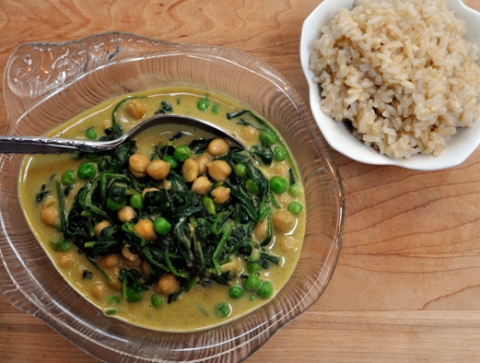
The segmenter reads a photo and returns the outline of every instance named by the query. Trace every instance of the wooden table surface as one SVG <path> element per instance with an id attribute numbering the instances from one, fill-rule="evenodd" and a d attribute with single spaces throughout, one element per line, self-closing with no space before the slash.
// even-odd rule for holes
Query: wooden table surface
<path id="1" fill-rule="evenodd" d="M 262 348 L 248 359 L 247 363 L 323 362 L 480 362 L 480 149 L 467 160 L 459 167 L 437 172 L 420 172 L 391 167 L 377 167 L 358 163 L 332 152 L 343 180 L 346 197 L 346 220 L 343 247 L 334 276 L 324 295 L 312 308 L 279 332 Z M 227 46 L 247 53 L 269 63 L 284 75 L 307 101 L 307 87 L 300 67 L 298 50 L 302 21 L 322 0 L 110 0 L 106 1 L 92 0 L 0 0 L 0 77 L 11 52 L 19 45 L 31 41 L 66 41 L 109 30 L 127 31 L 154 38 L 177 42 Z M 0 293 L 0 363 L 99 363 L 89 356 L 38 319 L 16 309 Z M 4 105 L 0 101 L 0 133 L 4 131 L 6 112 Z M 480 11 L 480 0 L 463 0 L 468 5 Z"/>

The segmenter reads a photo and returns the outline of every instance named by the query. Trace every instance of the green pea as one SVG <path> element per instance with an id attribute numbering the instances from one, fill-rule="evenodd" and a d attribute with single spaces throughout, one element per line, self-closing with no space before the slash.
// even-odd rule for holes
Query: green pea
<path id="1" fill-rule="evenodd" d="M 151 302 L 152 306 L 157 308 L 162 306 L 164 303 L 164 299 L 161 295 L 157 294 L 153 294 L 151 297 Z"/>
<path id="2" fill-rule="evenodd" d="M 285 150 L 282 146 L 277 146 L 273 149 L 275 160 L 280 161 L 284 161 L 286 158 L 287 154 Z"/>
<path id="3" fill-rule="evenodd" d="M 212 198 L 208 197 L 209 196 L 204 196 L 202 199 L 204 206 L 208 214 L 215 215 L 216 213 L 216 209 L 215 204 Z"/>
<path id="4" fill-rule="evenodd" d="M 94 128 L 88 128 L 85 133 L 86 137 L 91 140 L 96 140 L 98 137 L 98 135 Z"/>
<path id="5" fill-rule="evenodd" d="M 245 279 L 244 284 L 244 288 L 248 291 L 255 291 L 260 287 L 261 283 L 261 282 L 260 278 L 256 275 L 250 275 Z"/>
<path id="6" fill-rule="evenodd" d="M 296 201 L 291 201 L 288 207 L 288 211 L 295 215 L 297 215 L 301 213 L 303 209 L 303 205 L 300 202 Z"/>
<path id="7" fill-rule="evenodd" d="M 71 242 L 64 238 L 64 236 L 62 236 L 58 238 L 55 244 L 55 249 L 58 251 L 66 252 L 66 251 L 70 250 L 71 246 Z"/>
<path id="8" fill-rule="evenodd" d="M 61 179 L 62 184 L 67 185 L 73 185 L 76 181 L 76 175 L 74 171 L 72 170 L 67 170 L 62 174 Z"/>
<path id="9" fill-rule="evenodd" d="M 182 162 L 186 161 L 191 155 L 192 152 L 191 151 L 189 147 L 185 145 L 184 145 L 177 147 L 174 152 L 174 156 L 177 161 Z"/>
<path id="10" fill-rule="evenodd" d="M 257 291 L 257 295 L 261 298 L 263 299 L 267 299 L 271 297 L 273 294 L 273 284 L 269 281 L 263 281 L 261 285 Z"/>
<path id="11" fill-rule="evenodd" d="M 259 187 L 257 183 L 250 178 L 248 178 L 245 182 L 245 187 L 247 191 L 251 194 L 255 195 L 259 193 Z"/>
<path id="12" fill-rule="evenodd" d="M 215 104 L 212 108 L 212 113 L 215 114 L 219 114 L 221 110 L 221 106 L 219 104 Z"/>
<path id="13" fill-rule="evenodd" d="M 107 205 L 106 203 L 107 208 L 113 211 L 117 211 L 121 209 L 125 206 L 126 202 L 125 201 L 120 203 L 118 202 L 117 202 L 110 197 L 108 197 L 107 200 Z"/>
<path id="14" fill-rule="evenodd" d="M 276 135 L 269 131 L 264 131 L 262 132 L 261 132 L 259 137 L 261 141 L 272 145 L 273 144 L 277 141 Z"/>
<path id="15" fill-rule="evenodd" d="M 116 295 L 111 295 L 108 299 L 108 301 L 107 299 L 108 304 L 119 304 L 121 302 L 120 298 Z"/>
<path id="16" fill-rule="evenodd" d="M 156 233 L 163 236 L 169 233 L 171 229 L 171 224 L 163 217 L 158 217 L 154 222 L 154 229 Z"/>
<path id="17" fill-rule="evenodd" d="M 224 302 L 221 302 L 215 306 L 215 313 L 219 318 L 223 318 L 227 317 L 231 314 L 232 310 L 230 305 Z"/>
<path id="18" fill-rule="evenodd" d="M 136 193 L 132 195 L 129 201 L 129 203 L 131 207 L 139 210 L 143 210 L 144 205 L 144 201 L 141 193 Z"/>
<path id="19" fill-rule="evenodd" d="M 300 193 L 300 186 L 298 184 L 294 184 L 289 187 L 288 192 L 292 197 L 297 197 Z"/>
<path id="20" fill-rule="evenodd" d="M 235 166 L 235 172 L 239 177 L 244 178 L 247 176 L 247 169 L 245 164 L 240 163 Z"/>
<path id="21" fill-rule="evenodd" d="M 197 108 L 202 111 L 203 111 L 207 110 L 210 106 L 210 100 L 207 98 L 201 98 L 197 103 Z"/>
<path id="22" fill-rule="evenodd" d="M 273 192 L 277 194 L 281 194 L 285 192 L 286 191 L 288 187 L 288 183 L 286 179 L 284 177 L 280 176 L 275 176 L 270 179 L 270 187 Z"/>
<path id="23" fill-rule="evenodd" d="M 82 179 L 87 180 L 94 178 L 97 172 L 97 168 L 95 163 L 91 162 L 83 162 L 79 167 L 77 171 L 77 173 L 78 177 Z"/>
<path id="24" fill-rule="evenodd" d="M 240 286 L 236 285 L 237 286 L 232 286 L 229 290 L 229 296 L 234 299 L 238 299 L 242 297 L 245 293 L 244 289 Z"/>
<path id="25" fill-rule="evenodd" d="M 132 288 L 130 288 L 127 292 L 127 293 L 126 297 L 129 302 L 137 302 L 141 301 L 144 297 L 145 294 L 143 290 Z"/>
<path id="26" fill-rule="evenodd" d="M 175 169 L 178 165 L 178 163 L 174 156 L 172 156 L 168 155 L 170 156 L 165 156 L 163 160 L 171 164 L 171 169 Z"/>
<path id="27" fill-rule="evenodd" d="M 246 268 L 249 274 L 253 274 L 261 270 L 262 268 L 263 267 L 259 264 L 255 262 L 248 262 Z"/>

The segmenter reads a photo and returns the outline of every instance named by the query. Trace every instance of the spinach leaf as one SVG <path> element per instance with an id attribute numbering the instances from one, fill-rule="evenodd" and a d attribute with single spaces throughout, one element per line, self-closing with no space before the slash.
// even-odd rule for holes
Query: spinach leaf
<path id="1" fill-rule="evenodd" d="M 150 281 L 136 269 L 121 269 L 119 273 L 118 278 L 122 283 L 122 291 L 124 298 L 131 302 L 137 302 L 142 300 L 146 291 L 150 289 Z"/>
<path id="2" fill-rule="evenodd" d="M 259 157 L 266 165 L 270 165 L 274 159 L 274 154 L 271 148 L 270 144 L 264 142 L 260 145 L 262 146 L 254 145 L 252 148 L 253 153 Z"/>
<path id="3" fill-rule="evenodd" d="M 191 267 L 193 262 L 192 243 L 193 236 L 192 234 L 192 230 L 190 226 L 187 222 L 187 217 L 182 217 L 174 227 L 174 235 L 176 239 L 176 246 L 184 258 L 187 266 Z"/>

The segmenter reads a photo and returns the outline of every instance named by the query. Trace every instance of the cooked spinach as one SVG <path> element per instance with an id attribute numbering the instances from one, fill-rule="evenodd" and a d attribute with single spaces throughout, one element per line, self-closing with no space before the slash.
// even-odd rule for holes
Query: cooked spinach
<path id="1" fill-rule="evenodd" d="M 171 295 L 167 301 L 174 301 L 182 291 L 189 291 L 195 284 L 210 285 L 212 280 L 225 285 L 233 276 L 233 272 L 222 267 L 237 258 L 257 263 L 263 268 L 269 268 L 271 263 L 279 264 L 280 259 L 266 249 L 272 238 L 272 211 L 278 204 L 270 189 L 268 180 L 255 164 L 259 162 L 268 164 L 273 160 L 270 146 L 264 145 L 259 149 L 247 150 L 231 147 L 227 154 L 220 157 L 234 169 L 237 164 L 245 164 L 247 174 L 259 187 L 259 193 L 254 195 L 247 191 L 242 178 L 233 173 L 222 185 L 230 189 L 230 198 L 224 204 L 215 204 L 210 197 L 198 195 L 191 190 L 191 183 L 187 183 L 182 176 L 182 160 L 172 165 L 168 177 L 169 188 L 147 176 L 136 179 L 129 170 L 128 158 L 136 152 L 135 140 L 124 144 L 115 150 L 99 153 L 94 159 L 99 171 L 94 178 L 86 182 L 78 192 L 68 215 L 63 202 L 64 195 L 58 182 L 57 194 L 61 211 L 61 226 L 63 237 L 75 244 L 110 282 L 113 278 L 96 263 L 101 256 L 109 254 L 120 254 L 125 245 L 147 263 L 150 273 L 148 277 L 135 268 L 122 268 L 118 276 L 122 284 L 122 293 L 129 302 L 141 301 L 146 290 L 150 289 L 163 274 L 170 273 L 176 276 L 181 288 Z M 168 220 L 172 227 L 166 235 L 158 235 L 152 240 L 147 240 L 136 232 L 135 225 L 143 218 L 153 222 L 160 216 Z M 117 211 L 129 204 L 130 197 L 143 192 L 145 188 L 155 188 L 144 193 L 142 208 L 134 208 L 136 216 L 127 222 L 120 222 Z M 174 154 L 175 146 L 170 142 L 166 145 L 156 145 L 150 159 L 166 159 Z M 253 241 L 252 235 L 258 223 L 267 218 L 268 223 L 267 237 L 260 243 Z M 116 113 L 124 99 L 115 108 L 112 115 L 112 127 L 108 130 L 106 138 L 118 137 L 122 130 L 116 119 Z M 204 152 L 210 140 L 196 139 L 188 145 L 193 154 L 199 155 Z M 109 225 L 99 233 L 95 233 L 95 226 L 104 221 Z M 162 103 L 160 111 L 171 112 L 171 105 Z M 238 117 L 250 111 L 245 111 L 228 117 Z M 76 155 L 79 161 L 87 155 Z M 181 141 L 183 133 L 174 137 Z"/>
<path id="2" fill-rule="evenodd" d="M 41 190 L 37 193 L 35 199 L 37 203 L 41 203 L 45 196 L 47 196 L 50 192 L 50 191 L 46 189 L 46 185 L 44 184 L 42 184 Z"/>
<path id="3" fill-rule="evenodd" d="M 155 114 L 166 114 L 167 112 L 171 112 L 173 111 L 173 107 L 172 106 L 169 102 L 165 101 L 161 101 L 161 103 L 160 107 L 156 112 L 155 110 Z"/>

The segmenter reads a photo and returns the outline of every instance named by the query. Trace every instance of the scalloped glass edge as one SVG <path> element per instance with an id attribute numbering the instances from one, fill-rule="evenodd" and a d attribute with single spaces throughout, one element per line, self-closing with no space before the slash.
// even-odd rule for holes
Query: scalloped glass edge
<path id="1" fill-rule="evenodd" d="M 325 196 L 334 207 L 328 215 L 332 230 L 323 235 L 307 228 L 306 239 L 322 240 L 325 245 L 323 267 L 318 271 L 302 273 L 308 276 L 305 287 L 297 287 L 300 298 L 284 301 L 285 306 L 280 306 L 280 295 L 267 305 L 244 318 L 211 330 L 189 333 L 170 333 L 154 332 L 119 322 L 87 308 L 89 316 L 84 319 L 75 313 L 80 304 L 83 310 L 82 299 L 66 302 L 57 297 L 59 293 L 69 295 L 73 291 L 68 285 L 46 292 L 43 287 L 48 283 L 39 280 L 35 274 L 38 265 L 47 266 L 51 263 L 40 251 L 32 260 L 23 260 L 22 255 L 35 238 L 29 231 L 24 235 L 16 230 L 9 230 L 11 220 L 20 217 L 7 204 L 17 202 L 15 181 L 7 177 L 19 174 L 15 164 L 20 156 L 0 155 L 0 222 L 2 229 L 0 236 L 0 290 L 14 306 L 42 320 L 87 353 L 106 362 L 233 362 L 243 361 L 261 347 L 282 327 L 304 312 L 319 299 L 332 277 L 341 248 L 345 205 L 343 189 L 337 169 L 325 147 L 325 143 L 309 111 L 297 93 L 277 71 L 265 63 L 239 51 L 221 47 L 176 44 L 143 37 L 131 33 L 111 32 L 94 35 L 78 40 L 61 43 L 27 43 L 17 48 L 8 61 L 4 78 L 4 94 L 8 115 L 7 134 L 22 133 L 22 124 L 29 115 L 82 79 L 105 68 L 157 56 L 182 54 L 187 57 L 197 57 L 213 62 L 228 62 L 274 85 L 275 91 L 286 101 L 294 104 L 304 128 L 291 130 L 301 136 L 306 150 L 314 150 L 320 159 L 299 166 L 306 188 L 306 197 L 311 200 L 317 196 L 318 183 L 327 187 L 330 194 Z M 28 54 L 32 50 L 54 52 L 56 65 L 35 62 Z M 101 44 L 110 44 L 114 48 L 102 49 Z M 318 222 L 316 213 L 307 221 Z M 93 326 L 91 320 L 99 319 L 98 326 Z M 33 76 L 40 69 L 40 75 Z"/>

